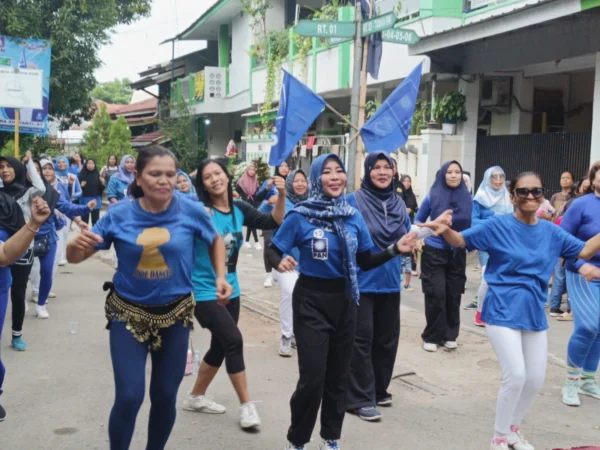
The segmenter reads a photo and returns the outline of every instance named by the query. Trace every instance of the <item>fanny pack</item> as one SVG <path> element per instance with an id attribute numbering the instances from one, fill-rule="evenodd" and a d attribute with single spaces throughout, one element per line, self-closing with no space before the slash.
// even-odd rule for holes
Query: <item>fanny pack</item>
<path id="1" fill-rule="evenodd" d="M 50 248 L 50 233 L 40 236 L 36 236 L 34 240 L 33 255 L 36 257 L 40 257 L 44 256 L 49 252 Z"/>

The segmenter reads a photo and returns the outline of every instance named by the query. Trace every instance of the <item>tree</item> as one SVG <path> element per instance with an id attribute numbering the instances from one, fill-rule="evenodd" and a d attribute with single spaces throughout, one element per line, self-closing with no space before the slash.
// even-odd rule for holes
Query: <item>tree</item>
<path id="1" fill-rule="evenodd" d="M 109 151 L 121 156 L 131 152 L 131 132 L 124 117 L 120 115 L 112 126 L 108 143 L 108 147 Z"/>
<path id="2" fill-rule="evenodd" d="M 131 80 L 124 78 L 122 80 L 116 79 L 112 81 L 97 84 L 95 88 L 92 90 L 91 95 L 92 99 L 97 100 L 101 100 L 110 104 L 129 104 L 132 98 L 133 92 L 129 85 Z"/>
<path id="3" fill-rule="evenodd" d="M 119 117 L 115 123 L 113 123 L 106 109 L 106 105 L 102 104 L 84 135 L 82 149 L 85 156 L 94 159 L 98 165 L 105 163 L 111 154 L 115 154 L 118 160 L 122 156 L 131 152 L 131 133 L 123 116 Z"/>
<path id="4" fill-rule="evenodd" d="M 0 0 L 0 29 L 4 35 L 15 37 L 45 39 L 51 40 L 52 48 L 49 114 L 61 121 L 61 128 L 65 129 L 74 124 L 80 124 L 82 120 L 89 120 L 93 114 L 90 93 L 97 84 L 93 73 L 102 63 L 98 56 L 99 49 L 110 41 L 111 30 L 118 24 L 128 24 L 141 17 L 149 14 L 152 0 L 73 0 L 69 1 L 49 0 Z"/>

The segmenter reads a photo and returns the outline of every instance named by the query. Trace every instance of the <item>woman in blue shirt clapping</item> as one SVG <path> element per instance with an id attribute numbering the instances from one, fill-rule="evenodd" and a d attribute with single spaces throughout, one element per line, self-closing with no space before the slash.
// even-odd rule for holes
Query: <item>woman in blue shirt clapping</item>
<path id="1" fill-rule="evenodd" d="M 225 277 L 225 250 L 222 238 L 216 233 L 209 216 L 201 203 L 175 194 L 177 159 L 167 148 L 156 145 L 141 150 L 136 166 L 136 174 L 130 190 L 133 200 L 113 205 L 90 232 L 84 232 L 68 245 L 67 253 L 69 262 L 78 264 L 100 250 L 107 250 L 113 242 L 120 262 L 112 283 L 105 283 L 105 290 L 110 288 L 105 307 L 110 333 L 110 346 L 115 382 L 115 400 L 109 420 L 110 449 L 128 449 L 133 435 L 136 418 L 144 399 L 146 363 L 149 354 L 152 361 L 150 392 L 151 407 L 148 429 L 147 449 L 164 450 L 175 422 L 177 392 L 184 375 L 195 303 L 191 273 L 195 256 L 194 242 L 196 238 L 207 243 L 213 268 L 217 275 L 215 279 L 215 295 L 221 300 L 226 300 L 232 291 Z"/>

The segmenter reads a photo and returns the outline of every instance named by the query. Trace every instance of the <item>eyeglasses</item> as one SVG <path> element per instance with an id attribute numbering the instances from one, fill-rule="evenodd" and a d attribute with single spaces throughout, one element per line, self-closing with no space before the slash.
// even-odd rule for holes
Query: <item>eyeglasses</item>
<path id="1" fill-rule="evenodd" d="M 492 174 L 491 177 L 493 179 L 505 179 L 505 175 L 503 174 Z"/>
<path id="2" fill-rule="evenodd" d="M 544 196 L 544 189 L 542 188 L 535 188 L 531 189 L 523 188 L 516 188 L 515 191 L 518 198 L 524 199 L 528 198 L 529 194 L 533 194 L 532 195 L 534 199 L 538 199 Z"/>

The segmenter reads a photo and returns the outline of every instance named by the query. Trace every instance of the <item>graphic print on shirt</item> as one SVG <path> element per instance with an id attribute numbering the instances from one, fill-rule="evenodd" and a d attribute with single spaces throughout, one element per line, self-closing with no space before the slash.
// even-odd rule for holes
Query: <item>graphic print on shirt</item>
<path id="1" fill-rule="evenodd" d="M 317 229 L 313 231 L 312 246 L 312 255 L 313 259 L 320 260 L 328 260 L 328 238 L 325 237 L 325 232 L 321 229 Z"/>
<path id="2" fill-rule="evenodd" d="M 171 238 L 169 231 L 166 228 L 155 227 L 145 229 L 137 236 L 136 244 L 141 245 L 143 249 L 137 268 L 134 272 L 134 277 L 149 280 L 162 279 L 166 279 L 170 277 L 172 273 L 159 249 L 160 246 L 169 242 Z"/>
<path id="3" fill-rule="evenodd" d="M 227 273 L 235 273 L 239 254 L 239 250 L 243 241 L 243 234 L 240 232 L 227 232 L 222 235 L 225 245 L 227 257 L 226 261 Z"/>

